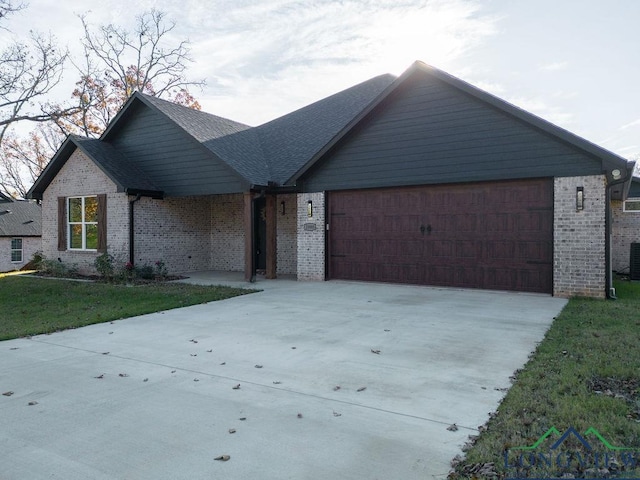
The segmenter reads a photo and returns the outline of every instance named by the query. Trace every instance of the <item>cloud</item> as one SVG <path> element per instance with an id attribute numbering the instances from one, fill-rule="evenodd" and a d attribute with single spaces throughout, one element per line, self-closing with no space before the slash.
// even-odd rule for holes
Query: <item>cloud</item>
<path id="1" fill-rule="evenodd" d="M 420 60 L 446 70 L 459 58 L 496 32 L 497 17 L 483 14 L 479 2 L 467 0 L 334 0 L 299 2 L 282 0 L 270 0 L 256 3 L 243 1 L 222 2 L 216 9 L 216 15 L 201 8 L 194 14 L 190 7 L 183 10 L 191 12 L 185 23 L 198 25 L 191 39 L 197 66 L 189 70 L 207 78 L 216 87 L 207 92 L 201 103 L 208 110 L 253 124 L 259 123 L 382 73 L 401 74 L 414 60 Z M 246 98 L 247 104 L 240 105 L 237 98 Z M 187 1 L 188 7 L 201 2 Z"/>
<path id="2" fill-rule="evenodd" d="M 549 103 L 553 98 L 547 97 L 543 98 L 539 96 L 530 96 L 528 97 L 518 96 L 506 97 L 509 102 L 554 124 L 563 128 L 570 130 L 575 126 L 575 115 L 566 111 L 560 106 L 560 102 L 556 103 Z"/>
<path id="3" fill-rule="evenodd" d="M 83 7 L 74 0 L 30 0 L 29 7 L 18 15 L 12 25 L 16 30 L 30 28 L 55 31 L 63 44 L 67 44 L 77 60 L 82 54 L 78 41 L 82 33 L 81 23 L 74 15 L 91 9 L 87 17 L 92 25 L 114 23 L 130 29 L 136 16 L 154 6 L 167 13 L 167 20 L 176 21 L 176 28 L 171 33 L 171 40 L 176 43 L 186 38 L 190 39 L 192 61 L 186 73 L 193 79 L 207 78 L 207 88 L 193 92 L 205 110 L 251 124 L 260 123 L 377 75 L 385 73 L 400 74 L 416 59 L 449 71 L 457 60 L 496 33 L 497 17 L 485 13 L 482 1 L 471 0 L 231 0 L 164 2 L 156 0 L 140 0 L 132 9 L 130 1 L 112 0 Z M 66 73 L 62 95 L 68 99 L 76 73 L 70 67 Z"/>
<path id="4" fill-rule="evenodd" d="M 565 61 L 561 61 L 557 62 L 554 62 L 540 66 L 539 69 L 545 71 L 557 71 L 564 70 L 568 67 L 568 63 Z"/>
<path id="5" fill-rule="evenodd" d="M 640 119 L 638 119 L 636 120 L 621 126 L 620 129 L 621 130 L 625 130 L 632 127 L 639 126 L 640 126 Z"/>

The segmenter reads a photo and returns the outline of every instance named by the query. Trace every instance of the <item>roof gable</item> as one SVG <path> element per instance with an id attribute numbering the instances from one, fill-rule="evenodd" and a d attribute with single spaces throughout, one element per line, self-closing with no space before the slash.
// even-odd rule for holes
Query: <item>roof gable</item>
<path id="1" fill-rule="evenodd" d="M 342 91 L 257 127 L 261 143 L 269 162 L 272 180 L 278 184 L 283 184 L 310 159 L 314 157 L 327 144 L 356 118 L 396 79 L 389 74 L 376 77 Z"/>
<path id="2" fill-rule="evenodd" d="M 424 76 L 441 83 L 454 91 L 464 95 L 473 100 L 476 104 L 480 104 L 497 112 L 504 117 L 509 117 L 532 129 L 544 134 L 587 158 L 593 159 L 599 163 L 599 168 L 602 172 L 607 174 L 610 181 L 615 181 L 611 173 L 617 169 L 621 171 L 621 175 L 625 177 L 632 167 L 631 163 L 607 150 L 600 147 L 517 107 L 433 67 L 427 65 L 421 62 L 416 62 L 391 85 L 357 117 L 319 152 L 288 180 L 288 184 L 293 184 L 300 179 L 307 179 L 313 176 L 323 162 L 332 157 L 327 152 L 334 152 L 339 145 L 343 145 L 346 138 L 352 134 L 373 118 L 380 115 L 381 109 L 390 102 L 417 77 Z M 432 111 L 433 115 L 437 115 L 438 111 Z"/>
<path id="3" fill-rule="evenodd" d="M 149 180 L 145 174 L 128 161 L 111 145 L 100 140 L 70 135 L 63 143 L 47 166 L 30 189 L 26 197 L 41 200 L 45 190 L 77 148 L 92 161 L 114 182 L 118 191 L 133 194 L 139 193 L 158 198 L 162 198 L 163 192 Z"/>
<path id="4" fill-rule="evenodd" d="M 192 133 L 197 133 L 194 126 L 191 131 L 185 130 L 184 126 L 189 124 L 189 119 L 214 117 L 206 114 L 195 115 L 186 108 L 136 93 L 115 121 L 117 125 L 112 127 L 101 137 L 101 141 L 109 142 L 131 163 L 136 165 L 157 186 L 170 196 L 182 196 L 240 192 L 246 190 L 250 181 L 234 169 L 230 165 L 200 142 Z M 175 122 L 177 118 L 181 118 L 179 123 Z"/>
<path id="5" fill-rule="evenodd" d="M 307 182 L 349 139 L 372 123 L 419 77 L 426 77 L 471 100 L 473 105 L 479 105 L 543 135 L 591 163 L 584 171 L 596 170 L 607 174 L 610 182 L 615 185 L 616 169 L 624 182 L 614 188 L 613 195 L 624 196 L 633 164 L 608 151 L 548 122 L 424 63 L 416 62 L 402 76 L 383 75 L 373 78 L 257 127 L 253 127 L 136 92 L 128 101 L 98 140 L 70 137 L 59 150 L 29 193 L 33 198 L 40 198 L 44 190 L 76 148 L 80 148 L 111 178 L 121 191 L 177 196 L 237 193 L 260 187 L 295 186 L 300 179 Z M 324 187 L 335 189 L 337 185 L 329 182 Z M 434 110 L 428 112 L 442 124 Z M 553 171 L 545 171 L 544 176 L 554 175 Z"/>

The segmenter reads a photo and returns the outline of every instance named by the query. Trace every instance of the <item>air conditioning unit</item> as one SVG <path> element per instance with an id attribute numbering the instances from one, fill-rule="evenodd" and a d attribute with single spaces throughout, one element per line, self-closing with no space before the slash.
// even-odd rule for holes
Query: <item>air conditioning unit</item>
<path id="1" fill-rule="evenodd" d="M 640 281 L 640 243 L 631 243 L 630 256 L 630 280 L 636 280 Z"/>

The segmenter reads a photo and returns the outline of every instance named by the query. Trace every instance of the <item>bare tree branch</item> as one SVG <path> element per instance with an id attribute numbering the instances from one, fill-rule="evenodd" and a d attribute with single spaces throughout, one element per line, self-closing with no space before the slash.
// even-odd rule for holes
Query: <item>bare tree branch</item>
<path id="1" fill-rule="evenodd" d="M 39 103 L 60 81 L 68 54 L 66 51 L 58 50 L 52 37 L 46 37 L 32 32 L 30 44 L 22 43 L 14 43 L 0 53 L 0 144 L 8 127 L 14 123 L 23 121 L 44 122 L 68 112 L 58 109 L 49 110 L 43 103 Z M 39 112 L 33 109 L 38 108 Z"/>
<path id="2" fill-rule="evenodd" d="M 15 3 L 10 0 L 0 0 L 0 21 L 4 20 L 8 16 L 27 7 L 24 3 Z M 0 26 L 0 29 L 7 30 L 5 27 Z"/>

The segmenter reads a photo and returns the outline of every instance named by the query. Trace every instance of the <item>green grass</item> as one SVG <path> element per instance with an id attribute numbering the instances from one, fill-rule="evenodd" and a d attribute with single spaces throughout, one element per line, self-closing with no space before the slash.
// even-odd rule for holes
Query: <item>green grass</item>
<path id="1" fill-rule="evenodd" d="M 487 425 L 450 477 L 455 478 L 488 478 L 487 472 L 497 474 L 494 478 L 517 477 L 539 478 L 560 477 L 565 473 L 572 473 L 577 478 L 599 478 L 606 472 L 584 471 L 591 466 L 587 461 L 582 466 L 575 458 L 569 467 L 552 463 L 551 467 L 541 462 L 519 461 L 515 447 L 531 446 L 553 426 L 562 434 L 572 426 L 582 435 L 592 426 L 614 447 L 626 447 L 638 450 L 629 452 L 638 460 L 637 468 L 610 468 L 611 478 L 640 477 L 640 283 L 618 282 L 616 285 L 618 300 L 603 301 L 588 299 L 572 299 L 555 321 L 523 370 L 517 373 L 516 381 Z M 553 459 L 562 449 L 589 453 L 576 441 L 569 441 L 553 451 Z M 549 449 L 560 437 L 556 436 L 534 449 L 535 455 L 542 452 L 551 453 Z M 587 442 L 612 453 L 588 435 Z M 529 468 L 531 463 L 536 463 L 536 467 Z"/>
<path id="2" fill-rule="evenodd" d="M 0 340 L 4 340 L 74 328 L 144 314 L 224 299 L 253 292 L 254 290 L 217 286 L 200 286 L 177 283 L 162 283 L 134 286 L 81 282 L 67 280 L 47 279 L 19 276 L 0 277 Z"/>

